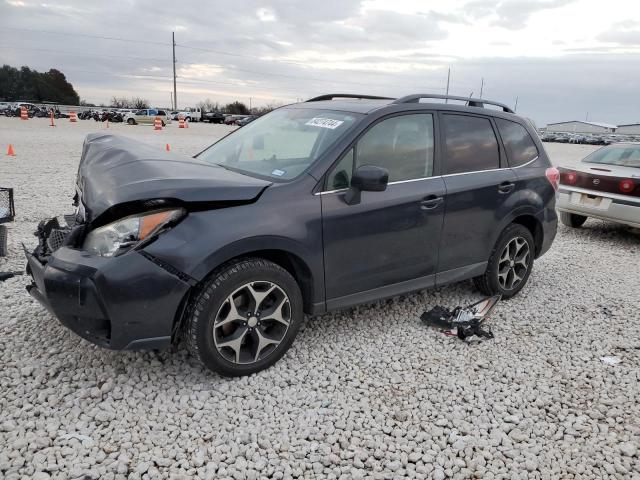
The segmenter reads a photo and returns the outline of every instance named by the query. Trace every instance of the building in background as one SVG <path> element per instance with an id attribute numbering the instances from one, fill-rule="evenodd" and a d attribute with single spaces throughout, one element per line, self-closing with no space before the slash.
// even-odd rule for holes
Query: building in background
<path id="1" fill-rule="evenodd" d="M 588 133 L 592 134 L 595 133 L 603 134 L 608 133 L 616 133 L 616 126 L 605 123 L 573 120 L 575 121 L 570 121 L 548 124 L 546 130 L 548 132 L 577 133 L 585 134 Z"/>
<path id="2" fill-rule="evenodd" d="M 640 123 L 633 123 L 635 124 L 631 124 L 619 125 L 616 130 L 616 133 L 622 134 L 639 135 L 640 135 Z"/>

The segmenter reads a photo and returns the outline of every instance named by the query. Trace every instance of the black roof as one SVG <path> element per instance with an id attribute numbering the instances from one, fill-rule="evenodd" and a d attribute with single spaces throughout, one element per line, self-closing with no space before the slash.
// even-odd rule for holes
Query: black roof
<path id="1" fill-rule="evenodd" d="M 484 108 L 488 105 L 495 107 L 488 111 L 493 112 L 499 111 L 514 114 L 513 110 L 504 104 L 490 100 L 467 97 L 451 96 L 432 94 L 414 94 L 395 99 L 390 97 L 350 94 L 327 94 L 296 104 L 290 105 L 290 107 L 303 108 L 314 108 L 366 114 L 384 107 L 392 105 L 418 104 L 439 109 L 443 108 L 466 111 L 471 108 Z M 462 102 L 463 105 L 452 103 L 445 104 L 441 102 L 423 103 L 423 99 L 427 100 L 432 99 L 456 102 Z"/>

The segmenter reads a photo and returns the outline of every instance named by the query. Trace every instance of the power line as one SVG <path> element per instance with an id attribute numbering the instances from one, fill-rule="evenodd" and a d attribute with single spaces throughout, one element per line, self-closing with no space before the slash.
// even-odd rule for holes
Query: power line
<path id="1" fill-rule="evenodd" d="M 13 27 L 8 27 L 4 26 L 3 30 L 23 31 L 24 32 L 40 33 L 56 35 L 77 36 L 100 39 L 135 43 L 139 43 L 159 45 L 166 46 L 170 43 L 145 40 L 132 39 L 97 35 L 72 32 L 60 32 L 44 30 Z"/>
<path id="2" fill-rule="evenodd" d="M 117 55 L 105 54 L 74 52 L 59 50 L 25 47 L 21 47 L 1 45 L 0 48 L 16 50 L 38 51 L 50 53 L 74 56 L 78 56 L 98 58 L 102 57 L 105 58 L 118 58 L 134 60 L 145 60 L 165 63 L 168 59 L 164 59 L 145 57 L 137 57 Z"/>
<path id="3" fill-rule="evenodd" d="M 296 80 L 309 80 L 318 82 L 333 83 L 339 83 L 353 85 L 381 87 L 386 87 L 386 84 L 381 84 L 343 80 L 339 82 L 315 77 L 311 77 L 278 73 L 263 72 L 232 66 L 225 66 L 224 68 L 235 70 L 240 72 L 251 73 L 258 75 L 268 75 L 274 77 L 290 78 Z M 172 44 L 147 40 L 137 40 L 129 38 L 113 37 L 81 33 L 63 32 L 56 32 L 48 30 L 41 30 L 25 28 L 11 27 L 6 27 L 5 30 L 10 30 L 57 35 L 76 36 L 135 43 L 143 43 L 147 44 L 167 46 Z M 85 54 L 77 52 L 63 52 L 59 50 L 51 50 L 23 47 L 5 47 L 6 48 L 12 48 L 18 50 L 27 50 L 40 51 L 52 53 L 63 53 L 67 55 L 98 56 L 116 58 L 122 58 L 134 60 L 147 60 L 159 62 L 164 62 L 167 60 L 157 58 L 122 56 L 124 55 Z M 264 57 L 254 55 L 231 52 L 220 50 L 193 46 L 175 43 L 174 40 L 173 46 L 193 50 L 246 59 L 266 61 Z M 269 61 L 305 67 L 311 66 L 307 63 L 278 59 Z M 181 63 L 184 65 L 199 65 L 196 63 Z M 441 87 L 429 87 L 441 90 Z M 424 88 L 423 84 L 420 88 Z"/>
<path id="4" fill-rule="evenodd" d="M 359 82 L 344 80 L 336 80 L 324 79 L 313 77 L 265 72 L 237 67 L 230 65 L 222 65 L 221 67 L 225 69 L 254 74 L 262 76 L 268 76 L 286 78 L 297 80 L 304 80 L 334 84 L 343 84 L 376 87 L 386 87 L 386 84 Z M 117 58 L 134 60 L 139 61 L 144 60 L 165 63 L 166 59 L 146 57 L 137 57 L 96 53 L 86 53 L 26 47 L 3 46 L 0 49 L 4 48 L 8 49 L 17 50 L 38 51 L 63 55 L 89 57 L 96 58 Z M 197 66 L 202 64 L 187 62 L 178 62 L 183 65 L 190 66 Z M 426 88 L 432 89 L 442 90 L 442 87 L 430 86 Z M 407 88 L 425 88 L 423 84 L 422 86 L 407 86 Z M 180 76 L 178 78 L 192 78 L 194 77 Z"/>

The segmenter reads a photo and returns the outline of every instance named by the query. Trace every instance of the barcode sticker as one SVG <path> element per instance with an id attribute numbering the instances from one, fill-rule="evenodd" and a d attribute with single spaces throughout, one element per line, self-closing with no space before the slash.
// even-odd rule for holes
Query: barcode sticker
<path id="1" fill-rule="evenodd" d="M 331 129 L 335 129 L 345 122 L 337 120 L 325 118 L 316 117 L 309 120 L 305 125 L 318 127 Z"/>

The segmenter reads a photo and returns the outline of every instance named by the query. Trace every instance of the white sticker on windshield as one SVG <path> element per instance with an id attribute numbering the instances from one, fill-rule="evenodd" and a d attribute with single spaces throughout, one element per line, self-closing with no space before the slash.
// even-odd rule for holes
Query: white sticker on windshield
<path id="1" fill-rule="evenodd" d="M 276 169 L 272 171 L 271 174 L 275 176 L 281 176 L 285 174 L 286 172 L 282 170 L 278 169 Z"/>
<path id="2" fill-rule="evenodd" d="M 316 117 L 309 120 L 305 125 L 318 127 L 331 129 L 335 129 L 343 123 L 345 122 L 341 121 L 327 118 Z"/>

